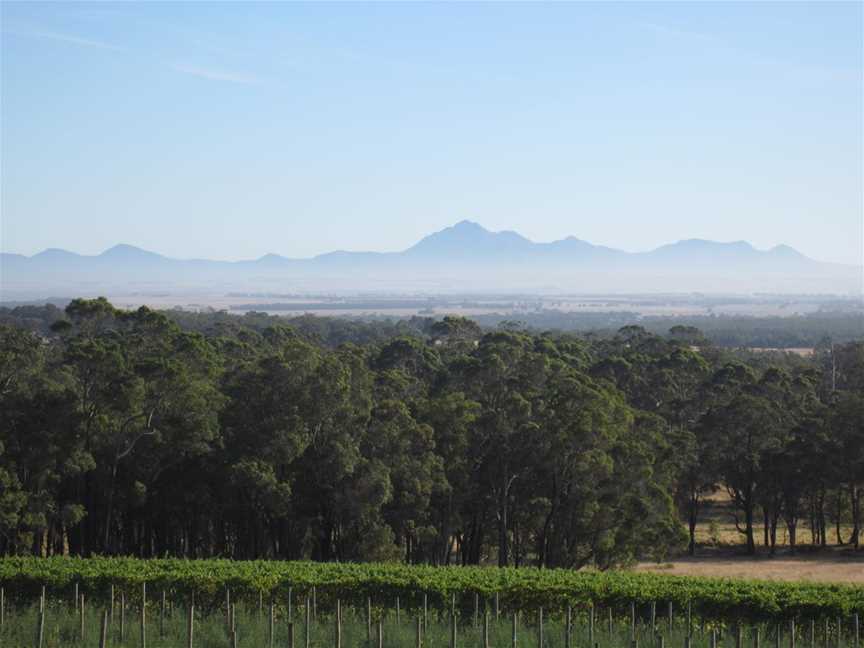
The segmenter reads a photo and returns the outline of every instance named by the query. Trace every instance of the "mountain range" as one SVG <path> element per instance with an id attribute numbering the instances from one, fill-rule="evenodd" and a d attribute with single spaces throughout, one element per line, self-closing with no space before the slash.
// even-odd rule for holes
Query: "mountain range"
<path id="1" fill-rule="evenodd" d="M 529 291 L 549 293 L 650 292 L 751 292 L 860 294 L 862 290 L 862 267 L 818 262 L 783 244 L 763 251 L 743 241 L 724 243 L 698 239 L 683 240 L 641 253 L 630 253 L 571 237 L 547 243 L 536 243 L 513 231 L 492 232 L 469 220 L 428 235 L 404 251 L 387 253 L 336 251 L 305 259 L 294 259 L 272 254 L 253 260 L 231 262 L 199 259 L 179 260 L 120 243 L 98 255 L 87 256 L 52 247 L 30 257 L 0 253 L 0 297 L 7 299 L 56 295 L 127 294 L 144 291 L 218 292 L 228 290 L 343 291 L 469 292 L 476 291 Z"/>

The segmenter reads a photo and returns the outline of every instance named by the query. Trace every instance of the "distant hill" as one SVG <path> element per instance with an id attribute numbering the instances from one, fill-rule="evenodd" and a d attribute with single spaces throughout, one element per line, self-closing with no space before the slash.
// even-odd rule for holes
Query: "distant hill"
<path id="1" fill-rule="evenodd" d="M 32 256 L 0 254 L 0 287 L 6 300 L 49 294 L 114 294 L 157 290 L 184 291 L 268 290 L 276 288 L 295 291 L 322 290 L 341 291 L 366 290 L 447 292 L 451 291 L 618 292 L 752 292 L 861 294 L 862 268 L 818 262 L 785 245 L 762 251 L 743 241 L 725 243 L 698 239 L 683 240 L 643 253 L 629 253 L 571 237 L 548 243 L 536 243 L 513 231 L 492 232 L 468 220 L 429 235 L 404 251 L 389 253 L 336 251 L 306 259 L 291 259 L 271 253 L 255 260 L 232 262 L 197 259 L 178 260 L 122 243 L 92 257 L 60 249 L 49 249 Z"/>

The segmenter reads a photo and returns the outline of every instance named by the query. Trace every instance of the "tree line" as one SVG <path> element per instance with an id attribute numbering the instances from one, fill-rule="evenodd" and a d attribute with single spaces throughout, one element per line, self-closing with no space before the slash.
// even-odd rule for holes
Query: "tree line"
<path id="1" fill-rule="evenodd" d="M 605 568 L 640 558 L 659 558 L 688 546 L 692 552 L 706 496 L 720 487 L 731 497 L 743 543 L 751 553 L 762 543 L 775 551 L 778 528 L 785 527 L 793 550 L 799 543 L 859 545 L 864 468 L 864 340 L 835 345 L 809 359 L 730 352 L 714 347 L 697 328 L 677 325 L 661 336 L 630 325 L 607 337 L 529 332 L 510 322 L 489 331 L 464 318 L 362 326 L 328 344 L 316 332 L 265 317 L 257 327 L 246 318 L 217 314 L 188 317 L 147 309 L 119 310 L 103 298 L 72 301 L 46 332 L 0 324 L 0 554 L 57 554 L 310 559 L 324 561 L 400 560 L 407 563 L 528 565 Z"/>

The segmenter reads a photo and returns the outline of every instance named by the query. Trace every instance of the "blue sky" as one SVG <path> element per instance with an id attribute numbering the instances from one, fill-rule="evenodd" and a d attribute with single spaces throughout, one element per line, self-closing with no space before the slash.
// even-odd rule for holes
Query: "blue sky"
<path id="1" fill-rule="evenodd" d="M 121 241 L 177 257 L 253 258 L 269 252 L 302 257 L 335 249 L 399 250 L 427 233 L 468 218 L 494 230 L 513 229 L 539 242 L 569 235 L 635 252 L 683 238 L 746 239 L 763 249 L 784 242 L 819 260 L 862 262 L 862 146 L 862 3 L 452 3 L 92 4 L 2 3 L 2 251 L 31 254 L 50 246 L 93 254 Z"/>

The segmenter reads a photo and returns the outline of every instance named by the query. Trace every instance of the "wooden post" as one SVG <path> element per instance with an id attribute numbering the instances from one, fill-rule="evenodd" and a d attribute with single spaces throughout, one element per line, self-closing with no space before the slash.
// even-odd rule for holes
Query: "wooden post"
<path id="1" fill-rule="evenodd" d="M 289 586 L 288 590 L 287 603 L 287 620 L 290 624 L 293 620 L 292 611 L 292 587 Z"/>
<path id="2" fill-rule="evenodd" d="M 372 638 L 372 620 L 371 601 L 371 597 L 367 597 L 366 616 L 366 628 L 367 642 L 371 642 Z"/>
<path id="3" fill-rule="evenodd" d="M 665 648 L 665 637 L 661 634 L 659 635 L 658 636 L 658 648 Z"/>
<path id="4" fill-rule="evenodd" d="M 383 648 L 383 622 L 380 616 L 377 622 L 377 642 L 378 648 Z"/>
<path id="5" fill-rule="evenodd" d="M 809 648 L 815 648 L 816 644 L 816 625 L 815 620 L 811 618 L 810 622 L 809 633 Z"/>
<path id="6" fill-rule="evenodd" d="M 258 618 L 259 623 L 263 617 L 263 590 L 259 590 L 259 595 Z"/>
<path id="7" fill-rule="evenodd" d="M 125 601 L 125 591 L 121 590 L 120 597 L 120 641 L 122 644 L 125 640 L 125 608 L 126 610 Z"/>
<path id="8" fill-rule="evenodd" d="M 275 603 L 271 600 L 269 611 L 269 627 L 268 632 L 269 648 L 274 648 L 275 644 Z M 338 607 L 338 600 L 337 602 L 337 609 Z M 341 648 L 339 645 L 337 648 Z M 338 613 L 337 616 L 338 619 Z"/>
<path id="9" fill-rule="evenodd" d="M 0 587 L 0 633 L 3 630 L 5 622 L 5 589 L 2 587 Z"/>
<path id="10" fill-rule="evenodd" d="M 692 637 L 692 604 L 689 599 L 687 605 L 686 620 L 687 630 L 686 637 Z"/>
<path id="11" fill-rule="evenodd" d="M 636 606 L 634 601 L 631 601 L 630 608 L 630 627 L 631 642 L 636 640 Z"/>
<path id="12" fill-rule="evenodd" d="M 226 630 L 230 638 L 231 628 L 231 601 L 230 588 L 226 586 L 225 593 L 225 618 Z"/>
<path id="13" fill-rule="evenodd" d="M 140 612 L 140 628 L 141 648 L 146 648 L 146 581 L 142 585 L 142 596 Z"/>
<path id="14" fill-rule="evenodd" d="M 236 633 L 236 603 L 232 603 L 231 608 L 231 632 L 232 634 Z"/>
<path id="15" fill-rule="evenodd" d="M 668 629 L 671 635 L 673 628 L 673 604 L 671 600 L 668 603 L 667 615 L 668 617 Z"/>
<path id="16" fill-rule="evenodd" d="M 753 631 L 753 648 L 760 648 L 760 630 L 758 626 L 756 626 Z"/>
<path id="17" fill-rule="evenodd" d="M 782 626 L 778 623 L 775 628 L 775 648 L 781 648 L 782 631 Z"/>
<path id="18" fill-rule="evenodd" d="M 568 604 L 566 610 L 565 633 L 565 648 L 572 648 L 572 606 Z"/>
<path id="19" fill-rule="evenodd" d="M 651 629 L 652 637 L 656 632 L 656 601 L 651 601 L 650 612 Z"/>
<path id="20" fill-rule="evenodd" d="M 231 644 L 232 648 L 237 648 L 238 646 L 238 642 L 236 628 L 232 631 L 231 636 Z"/>
<path id="21" fill-rule="evenodd" d="M 495 610 L 495 614 L 496 622 L 499 620 L 500 616 L 500 606 L 499 593 L 495 592 L 494 602 Z"/>
<path id="22" fill-rule="evenodd" d="M 312 589 L 312 621 L 317 623 L 317 588 L 313 584 Z"/>
<path id="23" fill-rule="evenodd" d="M 114 611 L 115 595 L 114 586 L 113 582 L 110 586 L 110 592 L 109 615 L 109 625 L 113 626 L 114 620 Z"/>
<path id="24" fill-rule="evenodd" d="M 44 607 L 40 607 L 37 618 L 36 644 L 36 648 L 42 648 L 44 639 L 44 632 L 45 612 Z"/>
<path id="25" fill-rule="evenodd" d="M 396 624 L 399 625 L 400 621 L 400 600 L 399 596 L 396 596 Z"/>
<path id="26" fill-rule="evenodd" d="M 836 622 L 837 631 L 836 632 L 836 644 L 837 648 L 840 648 L 841 644 L 842 632 L 842 619 L 839 617 L 837 617 Z"/>
<path id="27" fill-rule="evenodd" d="M 854 648 L 859 648 L 860 642 L 860 635 L 859 616 L 857 612 L 853 616 L 853 644 Z"/>
<path id="28" fill-rule="evenodd" d="M 451 610 L 450 621 L 450 642 L 449 644 L 450 648 L 456 648 L 456 618 L 455 613 Z"/>
<path id="29" fill-rule="evenodd" d="M 341 648 L 342 642 L 341 610 L 341 602 L 338 598 L 336 602 L 335 625 L 335 648 Z M 272 648 L 272 639 L 270 648 Z"/>
<path id="30" fill-rule="evenodd" d="M 613 610 L 611 606 L 607 608 L 608 626 L 608 634 L 611 639 L 613 632 Z"/>
<path id="31" fill-rule="evenodd" d="M 518 617 L 515 611 L 512 616 L 512 648 L 517 648 L 517 635 Z"/>
<path id="32" fill-rule="evenodd" d="M 80 640 L 83 642 L 85 638 L 85 596 L 82 592 L 80 595 L 80 604 L 79 608 L 80 614 Z"/>
<path id="33" fill-rule="evenodd" d="M 46 587 L 43 585 L 41 589 L 40 604 L 40 611 L 44 612 L 46 607 Z"/>
<path id="34" fill-rule="evenodd" d="M 424 636 L 428 629 L 428 595 L 424 591 L 423 598 L 423 630 Z"/>
<path id="35" fill-rule="evenodd" d="M 742 627 L 739 621 L 735 627 L 735 648 L 743 648 Z"/>
<path id="36" fill-rule="evenodd" d="M 74 600 L 74 608 L 75 612 L 78 612 L 79 598 L 79 583 L 76 581 L 74 584 L 74 592 L 73 596 Z"/>
<path id="37" fill-rule="evenodd" d="M 490 648 L 489 629 L 489 614 L 487 610 L 484 610 L 483 627 L 483 648 Z"/>
<path id="38" fill-rule="evenodd" d="M 796 648 L 796 633 L 795 622 L 793 618 L 790 622 L 789 630 L 790 634 L 790 648 Z"/>
<path id="39" fill-rule="evenodd" d="M 684 648 L 691 648 L 691 637 L 689 636 L 685 636 L 684 641 Z"/>
<path id="40" fill-rule="evenodd" d="M 164 638 L 164 625 L 167 603 L 166 593 L 163 588 L 161 595 L 160 616 L 160 638 Z"/>
<path id="41" fill-rule="evenodd" d="M 474 606 L 473 625 L 475 629 L 478 627 L 479 617 L 479 596 L 475 591 L 474 598 Z"/>
<path id="42" fill-rule="evenodd" d="M 310 648 L 311 636 L 311 599 L 308 593 L 306 598 L 305 613 L 305 635 L 304 639 L 305 643 L 305 648 Z"/>
<path id="43" fill-rule="evenodd" d="M 193 648 L 194 624 L 194 602 L 189 607 L 187 625 L 187 648 Z"/>
<path id="44" fill-rule="evenodd" d="M 293 621 L 289 621 L 287 625 L 288 637 L 288 648 L 295 648 L 294 625 Z"/>
<path id="45" fill-rule="evenodd" d="M 109 613 L 107 609 L 103 613 L 101 621 L 100 637 L 99 648 L 107 648 L 107 638 L 109 617 Z"/>
<path id="46" fill-rule="evenodd" d="M 416 622 L 416 632 L 415 630 L 416 648 L 422 648 L 422 618 L 418 615 Z"/>
<path id="47" fill-rule="evenodd" d="M 594 641 L 595 629 L 595 607 L 592 601 L 589 611 L 589 625 L 588 629 L 589 641 L 589 645 L 593 645 Z"/>
<path id="48" fill-rule="evenodd" d="M 543 609 L 541 606 L 538 611 L 538 648 L 543 648 L 544 641 L 543 640 Z"/>
<path id="49" fill-rule="evenodd" d="M 710 648 L 717 648 L 717 634 L 716 629 L 712 629 L 711 631 L 710 642 Z"/>

